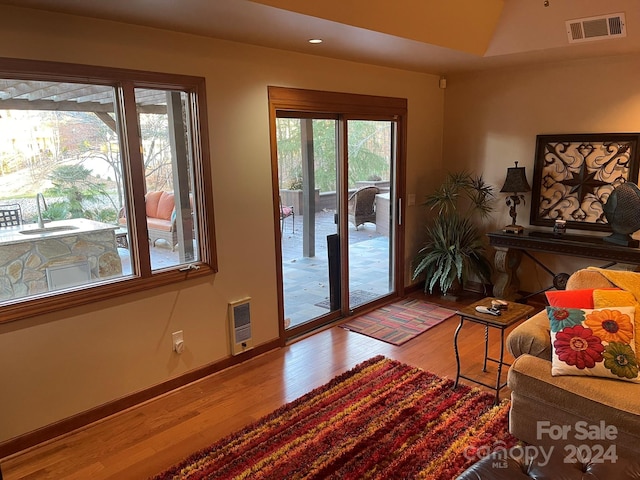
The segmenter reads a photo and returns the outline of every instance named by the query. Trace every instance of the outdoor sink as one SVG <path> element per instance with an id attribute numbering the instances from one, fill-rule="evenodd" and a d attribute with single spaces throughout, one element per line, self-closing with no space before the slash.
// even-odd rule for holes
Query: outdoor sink
<path id="1" fill-rule="evenodd" d="M 75 230 L 80 227 L 69 225 L 59 225 L 61 226 L 43 227 L 45 228 L 28 229 L 18 232 L 25 235 L 32 235 L 54 233 L 64 231 Z"/>

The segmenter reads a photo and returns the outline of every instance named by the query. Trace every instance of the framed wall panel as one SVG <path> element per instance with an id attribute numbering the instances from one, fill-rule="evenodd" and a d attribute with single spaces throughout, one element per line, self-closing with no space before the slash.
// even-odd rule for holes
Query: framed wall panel
<path id="1" fill-rule="evenodd" d="M 567 223 L 567 228 L 602 231 L 611 231 L 602 207 L 615 187 L 626 181 L 637 182 L 639 165 L 638 156 L 640 133 L 609 133 L 607 134 L 577 134 L 541 135 L 537 136 L 532 193 L 532 201 L 530 223 L 534 225 L 552 227 L 556 219 L 564 219 Z"/>

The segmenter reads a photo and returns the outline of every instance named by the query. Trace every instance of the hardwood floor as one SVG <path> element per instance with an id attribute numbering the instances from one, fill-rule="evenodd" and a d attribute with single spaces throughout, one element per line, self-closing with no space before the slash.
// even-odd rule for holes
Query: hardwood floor
<path id="1" fill-rule="evenodd" d="M 26 479 L 144 479 L 162 471 L 192 453 L 256 420 L 280 406 L 327 382 L 332 378 L 371 357 L 379 354 L 452 378 L 456 375 L 456 365 L 453 347 L 453 335 L 460 318 L 454 316 L 407 343 L 398 347 L 335 326 L 231 368 L 198 381 L 162 396 L 61 437 L 6 458 L 0 461 L 3 480 Z M 481 375 L 484 330 L 480 325 L 466 323 L 458 338 L 463 372 Z M 448 303 L 437 297 L 426 297 L 455 310 L 458 305 L 477 300 L 477 296 L 467 294 L 456 303 Z M 499 344 L 497 331 L 490 331 L 490 354 L 497 355 Z M 495 367 L 491 365 L 486 381 L 492 382 L 495 377 Z M 502 399 L 509 395 L 505 388 L 501 393 Z M 421 292 L 412 296 L 426 298 Z"/>

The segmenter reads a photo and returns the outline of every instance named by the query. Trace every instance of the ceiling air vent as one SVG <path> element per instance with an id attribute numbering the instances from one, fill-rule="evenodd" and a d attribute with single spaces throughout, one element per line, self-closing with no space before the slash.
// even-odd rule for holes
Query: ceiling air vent
<path id="1" fill-rule="evenodd" d="M 623 13 L 612 14 L 566 21 L 566 25 L 569 43 L 576 43 L 588 41 L 601 40 L 609 38 L 617 38 L 626 37 L 625 14 Z"/>

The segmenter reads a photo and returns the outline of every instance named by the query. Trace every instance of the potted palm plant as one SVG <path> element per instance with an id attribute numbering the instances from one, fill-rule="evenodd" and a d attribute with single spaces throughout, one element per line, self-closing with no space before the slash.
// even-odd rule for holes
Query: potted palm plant
<path id="1" fill-rule="evenodd" d="M 424 205 L 437 214 L 427 228 L 427 241 L 414 260 L 413 281 L 425 272 L 425 292 L 432 293 L 436 284 L 444 294 L 454 294 L 461 289 L 467 279 L 473 274 L 480 278 L 484 283 L 489 283 L 492 267 L 491 263 L 487 257 L 484 239 L 472 218 L 479 216 L 484 219 L 492 211 L 493 187 L 485 183 L 482 176 L 474 176 L 467 172 L 448 174 L 443 184 L 425 199 Z"/>

